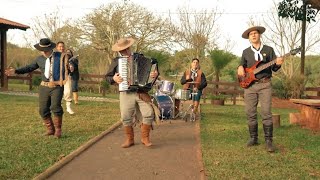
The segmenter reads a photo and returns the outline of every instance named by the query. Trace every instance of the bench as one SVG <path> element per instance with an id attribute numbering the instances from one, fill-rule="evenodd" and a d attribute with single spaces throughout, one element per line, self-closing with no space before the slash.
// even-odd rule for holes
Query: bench
<path id="1" fill-rule="evenodd" d="M 320 130 L 320 99 L 290 99 L 290 101 L 296 104 L 299 104 L 301 108 L 300 113 L 290 113 L 289 117 L 290 119 L 290 123 L 293 124 L 298 124 L 308 129 L 315 130 Z"/>

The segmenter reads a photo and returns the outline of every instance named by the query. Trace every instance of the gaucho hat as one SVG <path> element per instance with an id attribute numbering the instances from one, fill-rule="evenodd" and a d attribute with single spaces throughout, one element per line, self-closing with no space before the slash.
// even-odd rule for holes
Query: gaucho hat
<path id="1" fill-rule="evenodd" d="M 112 47 L 112 51 L 116 51 L 118 52 L 126 49 L 132 45 L 135 41 L 133 38 L 122 38 L 118 40 Z"/>
<path id="2" fill-rule="evenodd" d="M 255 30 L 259 32 L 260 34 L 264 33 L 266 29 L 264 27 L 260 26 L 255 26 L 251 27 L 246 30 L 242 33 L 242 38 L 247 39 L 248 39 L 249 35 L 249 34 L 251 31 L 255 31 Z"/>
<path id="3" fill-rule="evenodd" d="M 44 38 L 39 40 L 41 41 L 33 46 L 35 47 L 35 48 L 40 51 L 50 51 L 56 47 L 56 44 L 53 42 L 48 38 Z"/>

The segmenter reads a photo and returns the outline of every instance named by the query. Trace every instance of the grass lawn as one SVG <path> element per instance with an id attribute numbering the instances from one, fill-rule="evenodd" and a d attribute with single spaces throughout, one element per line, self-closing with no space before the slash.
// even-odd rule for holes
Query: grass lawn
<path id="1" fill-rule="evenodd" d="M 0 129 L 0 179 L 30 179 L 42 172 L 63 157 L 67 155 L 89 140 L 107 129 L 119 120 L 120 116 L 118 103 L 97 102 L 91 102 L 83 101 L 79 106 L 72 106 L 76 114 L 74 115 L 64 114 L 62 129 L 62 138 L 58 139 L 43 136 L 45 128 L 38 112 L 38 97 L 26 97 L 6 95 L 0 94 L 0 120 L 1 124 Z"/>
<path id="2" fill-rule="evenodd" d="M 208 104 L 202 106 L 201 139 L 203 159 L 208 179 L 302 179 L 320 179 L 320 134 L 311 132 L 310 130 L 302 129 L 298 126 L 289 124 L 289 112 L 296 112 L 296 110 L 284 109 L 273 109 L 273 113 L 281 114 L 281 128 L 274 128 L 274 143 L 277 148 L 276 153 L 267 153 L 265 149 L 264 136 L 261 120 L 259 116 L 259 139 L 260 145 L 249 148 L 245 146 L 249 136 L 246 119 L 243 106 L 214 106 Z"/>

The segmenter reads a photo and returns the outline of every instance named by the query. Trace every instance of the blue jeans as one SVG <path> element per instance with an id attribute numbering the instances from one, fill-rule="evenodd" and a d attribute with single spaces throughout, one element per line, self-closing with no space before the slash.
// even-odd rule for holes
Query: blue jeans
<path id="1" fill-rule="evenodd" d="M 192 100 L 196 101 L 200 101 L 201 95 L 202 97 L 202 91 L 200 90 L 198 90 L 197 93 L 198 94 L 191 98 L 195 98 Z M 193 96 L 193 95 L 192 94 L 192 96 Z"/>
<path id="2" fill-rule="evenodd" d="M 71 84 L 72 87 L 72 92 L 78 92 L 78 80 L 72 80 L 72 83 L 71 81 L 72 85 Z"/>

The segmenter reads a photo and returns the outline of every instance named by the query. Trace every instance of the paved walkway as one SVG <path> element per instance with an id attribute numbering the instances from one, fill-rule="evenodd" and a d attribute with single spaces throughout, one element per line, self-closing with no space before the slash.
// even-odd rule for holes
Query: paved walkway
<path id="1" fill-rule="evenodd" d="M 199 139 L 199 121 L 194 123 L 178 120 L 174 120 L 170 122 L 165 122 L 155 126 L 151 136 L 153 147 L 148 148 L 141 144 L 140 139 L 140 129 L 135 126 L 135 145 L 130 148 L 125 149 L 120 147 L 124 139 L 122 126 L 118 127 L 95 143 L 85 151 L 80 154 L 53 174 L 49 173 L 49 179 L 53 180 L 57 179 L 116 179 L 145 180 L 149 179 L 160 180 L 166 180 L 170 179 L 179 180 L 197 180 L 205 178 L 202 164 Z"/>

